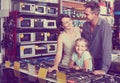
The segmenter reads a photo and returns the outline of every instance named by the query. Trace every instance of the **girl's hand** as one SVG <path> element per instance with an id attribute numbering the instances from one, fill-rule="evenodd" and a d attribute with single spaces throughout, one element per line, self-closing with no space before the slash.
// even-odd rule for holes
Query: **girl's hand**
<path id="1" fill-rule="evenodd" d="M 75 69 L 78 70 L 81 68 L 78 66 L 76 66 Z"/>

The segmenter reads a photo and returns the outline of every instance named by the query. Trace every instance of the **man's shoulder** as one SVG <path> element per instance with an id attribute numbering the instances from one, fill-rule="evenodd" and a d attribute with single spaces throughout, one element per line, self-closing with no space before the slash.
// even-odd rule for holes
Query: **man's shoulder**
<path id="1" fill-rule="evenodd" d="M 90 23 L 86 21 L 86 22 L 83 23 L 86 24 L 88 24 L 86 25 L 90 24 Z"/>
<path id="2" fill-rule="evenodd" d="M 99 17 L 100 24 L 108 24 L 107 20 L 103 18 Z"/>
<path id="3" fill-rule="evenodd" d="M 90 26 L 90 22 L 86 22 L 88 21 L 84 22 L 83 27 L 88 28 Z"/>

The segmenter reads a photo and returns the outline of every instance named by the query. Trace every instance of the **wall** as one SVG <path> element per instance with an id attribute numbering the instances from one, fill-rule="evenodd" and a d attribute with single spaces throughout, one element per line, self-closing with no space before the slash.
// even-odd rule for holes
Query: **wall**
<path id="1" fill-rule="evenodd" d="M 11 0 L 0 0 L 0 43 L 3 37 L 4 30 L 3 29 L 3 24 L 4 20 L 8 15 L 9 17 L 9 13 L 11 10 Z M 0 51 L 0 65 L 3 61 L 4 53 L 4 49 L 1 48 Z"/>

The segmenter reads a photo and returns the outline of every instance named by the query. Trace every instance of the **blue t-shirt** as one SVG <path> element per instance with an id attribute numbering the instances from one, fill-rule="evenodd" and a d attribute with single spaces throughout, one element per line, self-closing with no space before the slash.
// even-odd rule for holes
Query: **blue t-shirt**
<path id="1" fill-rule="evenodd" d="M 81 56 L 81 57 L 82 58 L 78 59 L 78 54 L 77 53 L 73 53 L 72 55 L 72 59 L 76 64 L 77 66 L 84 67 L 84 62 L 87 58 L 88 59 L 90 60 L 90 64 L 88 69 L 91 71 L 92 71 L 92 58 L 89 52 L 87 51 L 85 51 Z"/>

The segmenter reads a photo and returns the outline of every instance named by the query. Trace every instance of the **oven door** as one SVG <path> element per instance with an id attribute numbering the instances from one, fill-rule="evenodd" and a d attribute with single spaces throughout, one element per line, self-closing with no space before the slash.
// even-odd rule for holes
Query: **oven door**
<path id="1" fill-rule="evenodd" d="M 20 46 L 20 57 L 22 58 L 26 58 L 35 56 L 35 46 L 33 45 L 23 45 L 25 46 Z"/>

